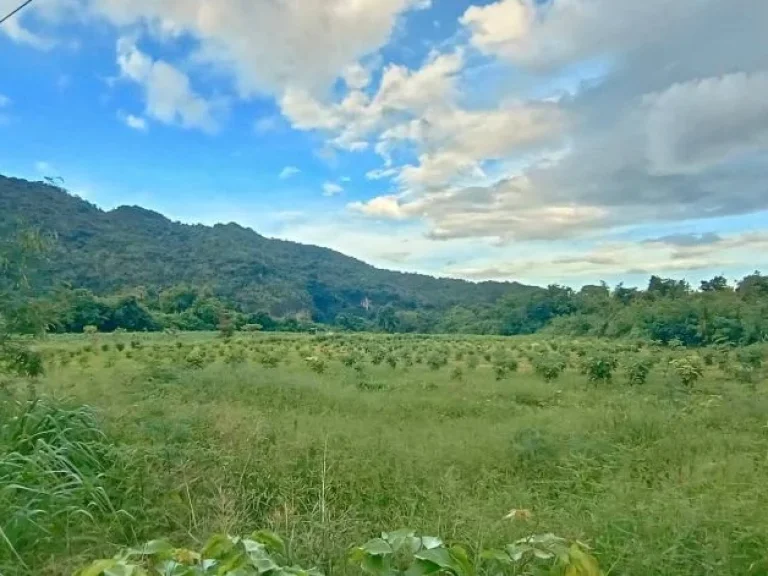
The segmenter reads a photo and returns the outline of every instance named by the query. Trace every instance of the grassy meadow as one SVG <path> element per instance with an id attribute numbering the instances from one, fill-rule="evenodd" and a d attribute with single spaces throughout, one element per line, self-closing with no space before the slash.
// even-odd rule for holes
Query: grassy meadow
<path id="1" fill-rule="evenodd" d="M 499 546 L 530 534 L 550 532 L 587 543 L 606 575 L 768 575 L 768 386 L 762 361 L 766 348 L 688 350 L 641 344 L 568 339 L 357 335 L 287 335 L 254 333 L 224 339 L 214 334 L 144 335 L 123 334 L 52 337 L 35 345 L 44 353 L 47 374 L 35 380 L 4 380 L 0 395 L 0 525 L 0 574 L 68 574 L 96 558 L 109 557 L 122 547 L 161 537 L 195 547 L 213 533 L 245 534 L 262 527 L 283 535 L 296 562 L 331 574 L 358 573 L 346 560 L 349 548 L 383 531 L 407 527 L 476 549 Z M 18 432 L 23 417 L 42 427 L 52 413 L 64 424 L 45 434 L 45 461 Z M 39 475 L 63 458 L 72 481 Z M 23 408 L 31 398 L 40 398 L 34 409 Z"/>

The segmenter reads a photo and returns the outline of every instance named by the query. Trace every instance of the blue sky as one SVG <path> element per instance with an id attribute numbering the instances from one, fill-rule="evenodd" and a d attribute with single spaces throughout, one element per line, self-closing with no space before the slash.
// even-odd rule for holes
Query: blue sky
<path id="1" fill-rule="evenodd" d="M 602 280 L 641 285 L 652 272 L 696 281 L 722 272 L 732 279 L 768 264 L 768 42 L 759 23 L 768 21 L 768 6 L 760 0 L 680 0 L 671 8 L 664 0 L 509 0 L 462 2 L 455 0 L 332 0 L 314 3 L 292 0 L 38 0 L 0 27 L 0 173 L 36 179 L 59 175 L 73 192 L 106 209 L 135 203 L 185 222 L 239 222 L 263 234 L 331 247 L 382 267 L 458 277 L 578 285 Z M 16 0 L 0 0 L 0 13 L 10 12 Z"/>

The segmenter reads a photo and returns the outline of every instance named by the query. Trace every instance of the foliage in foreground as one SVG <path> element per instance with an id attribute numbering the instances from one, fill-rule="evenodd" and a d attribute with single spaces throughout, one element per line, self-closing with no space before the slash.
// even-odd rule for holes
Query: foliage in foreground
<path id="1" fill-rule="evenodd" d="M 439 538 L 419 535 L 409 529 L 386 533 L 350 550 L 348 561 L 370 576 L 424 576 L 435 575 L 474 576 L 478 574 L 597 576 L 602 575 L 597 562 L 580 542 L 569 542 L 552 534 L 533 535 L 520 539 L 500 550 L 484 550 L 475 558 L 461 545 L 448 546 Z M 271 531 L 257 531 L 248 538 L 214 535 L 200 551 L 174 547 L 165 540 L 152 541 L 140 547 L 126 549 L 111 559 L 97 560 L 78 572 L 78 576 L 243 576 L 258 575 L 281 576 L 320 576 L 321 572 L 314 568 L 305 569 L 294 564 L 284 541 Z"/>
<path id="2" fill-rule="evenodd" d="M 24 565 L 24 557 L 48 549 L 58 539 L 69 539 L 97 521 L 123 514 L 113 502 L 110 475 L 117 456 L 95 420 L 92 410 L 87 407 L 67 409 L 45 399 L 37 399 L 21 402 L 8 399 L 0 402 L 0 573 L 2 573 L 2 559 L 8 552 L 13 558 L 13 563 Z"/>

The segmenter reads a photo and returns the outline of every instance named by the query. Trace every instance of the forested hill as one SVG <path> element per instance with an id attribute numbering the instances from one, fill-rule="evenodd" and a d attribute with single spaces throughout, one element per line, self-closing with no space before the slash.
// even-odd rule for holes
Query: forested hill
<path id="1" fill-rule="evenodd" d="M 511 293 L 526 294 L 538 289 L 515 283 L 476 283 L 382 270 L 329 249 L 268 238 L 234 223 L 210 227 L 172 222 L 160 214 L 135 206 L 105 211 L 53 185 L 0 176 L 0 232 L 22 224 L 56 236 L 52 255 L 47 259 L 40 278 L 45 289 L 65 284 L 101 295 L 110 295 L 141 287 L 159 291 L 183 284 L 203 289 L 247 312 L 264 311 L 278 318 L 304 312 L 319 322 L 333 322 L 340 314 L 361 312 L 365 300 L 375 309 L 389 304 L 397 310 L 445 311 L 454 306 L 474 306 L 493 303 Z"/>

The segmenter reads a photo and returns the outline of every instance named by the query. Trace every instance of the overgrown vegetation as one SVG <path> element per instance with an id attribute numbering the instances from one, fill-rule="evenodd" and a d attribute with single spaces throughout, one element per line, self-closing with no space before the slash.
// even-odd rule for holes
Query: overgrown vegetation
<path id="1" fill-rule="evenodd" d="M 492 563 L 502 557 L 489 553 L 550 531 L 561 552 L 577 541 L 611 574 L 688 576 L 764 574 L 768 568 L 768 523 L 765 519 L 768 439 L 764 426 L 768 405 L 765 372 L 766 346 L 689 349 L 636 341 L 527 337 L 450 337 L 395 335 L 286 335 L 257 333 L 222 338 L 216 334 L 97 334 L 52 337 L 34 344 L 47 369 L 34 386 L 46 400 L 30 404 L 27 379 L 7 380 L 5 410 L 61 415 L 82 414 L 89 430 L 98 425 L 104 433 L 83 432 L 87 447 L 100 456 L 76 495 L 25 505 L 22 492 L 4 487 L 3 531 L 28 568 L 18 572 L 66 574 L 99 558 L 125 558 L 125 551 L 157 538 L 199 554 L 212 534 L 249 534 L 257 527 L 283 535 L 290 557 L 278 565 L 314 568 L 326 574 L 359 573 L 360 561 L 350 564 L 350 545 L 378 537 L 383 529 L 410 526 L 419 534 L 440 534 L 448 550 L 460 544 L 478 573 L 537 573 Z M 6 526 L 10 510 L 43 509 L 39 545 L 34 532 Z M 0 572 L 13 574 L 21 564 L 7 545 L 0 547 Z M 407 570 L 409 563 L 394 553 L 392 570 Z M 3 439 L 2 460 L 20 449 Z M 49 462 L 49 450 L 34 454 L 34 462 Z M 59 428 L 75 435 L 76 426 L 64 423 Z M 748 381 L 736 377 L 748 367 L 752 375 Z"/>

